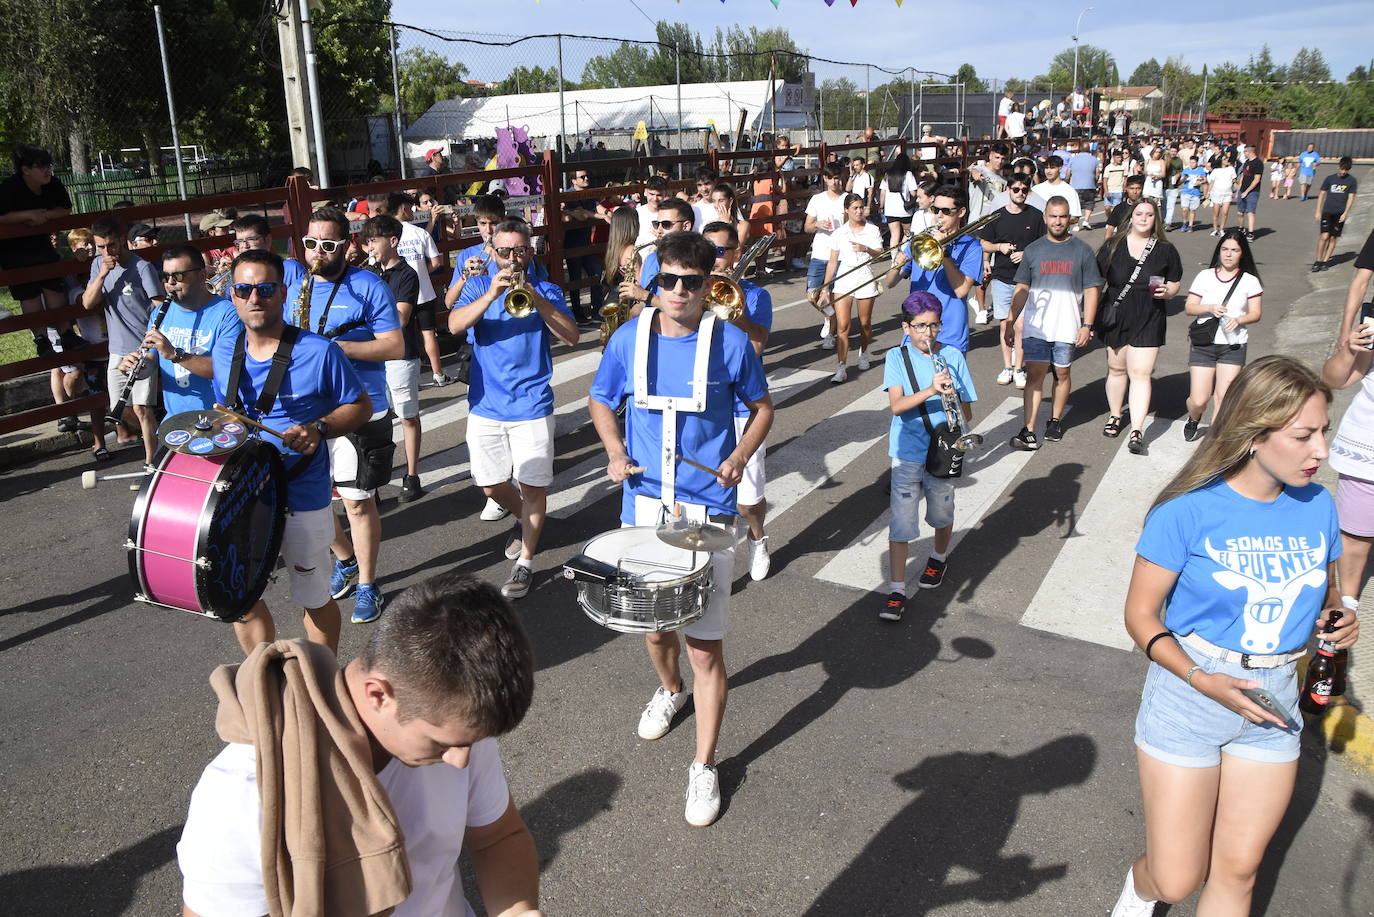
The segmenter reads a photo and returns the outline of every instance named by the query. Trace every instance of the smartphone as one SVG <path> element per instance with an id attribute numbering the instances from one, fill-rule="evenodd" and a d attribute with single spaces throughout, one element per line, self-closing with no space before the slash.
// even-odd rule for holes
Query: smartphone
<path id="1" fill-rule="evenodd" d="M 1360 313 L 1360 325 L 1366 326 L 1374 322 L 1374 300 L 1363 304 Z M 1367 349 L 1374 350 L 1374 342 L 1369 343 L 1371 344 L 1366 345 Z"/>
<path id="2" fill-rule="evenodd" d="M 1286 708 L 1275 695 L 1263 688 L 1248 688 L 1241 691 L 1244 695 L 1265 710 L 1283 719 L 1286 728 L 1297 728 Z"/>

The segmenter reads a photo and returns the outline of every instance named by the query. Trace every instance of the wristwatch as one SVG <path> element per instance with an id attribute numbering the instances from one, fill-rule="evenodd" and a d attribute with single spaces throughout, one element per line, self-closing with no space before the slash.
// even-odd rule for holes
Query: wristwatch
<path id="1" fill-rule="evenodd" d="M 174 353 L 170 360 L 174 364 L 181 364 L 189 355 L 179 347 L 174 349 Z"/>
<path id="2" fill-rule="evenodd" d="M 315 427 L 320 434 L 322 440 L 327 439 L 329 435 L 329 426 L 327 422 L 323 420 L 317 420 L 315 423 Z"/>

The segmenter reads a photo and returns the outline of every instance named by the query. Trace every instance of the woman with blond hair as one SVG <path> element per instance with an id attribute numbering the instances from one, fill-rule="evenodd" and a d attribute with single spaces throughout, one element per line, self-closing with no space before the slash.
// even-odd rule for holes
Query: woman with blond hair
<path id="1" fill-rule="evenodd" d="M 1310 369 L 1288 356 L 1265 356 L 1246 366 L 1233 385 L 1207 438 L 1155 500 L 1140 536 L 1124 613 L 1126 630 L 1150 661 L 1134 730 L 1145 823 L 1145 852 L 1132 864 L 1111 917 L 1149 917 L 1158 901 L 1180 902 L 1202 887 L 1197 917 L 1248 914 L 1258 866 L 1292 798 L 1300 747 L 1297 664 L 1315 627 L 1322 628 L 1338 604 L 1335 564 L 1342 547 L 1334 500 L 1313 478 L 1325 458 L 1330 390 Z M 1354 610 L 1346 610 L 1334 632 L 1323 636 L 1342 649 L 1355 644 L 1359 629 Z M 1272 710 L 1260 698 L 1276 700 Z"/>
<path id="2" fill-rule="evenodd" d="M 1152 376 L 1158 353 L 1165 340 L 1167 301 L 1178 293 L 1183 268 L 1176 248 L 1164 238 L 1158 204 L 1150 198 L 1141 198 L 1127 215 L 1127 231 L 1117 232 L 1100 248 L 1097 258 L 1100 272 L 1107 285 L 1099 301 L 1096 330 L 1107 348 L 1108 375 L 1105 385 L 1110 414 L 1102 434 L 1115 439 L 1130 420 L 1128 447 L 1133 454 L 1144 454 L 1143 425 L 1149 411 L 1152 388 Z"/>

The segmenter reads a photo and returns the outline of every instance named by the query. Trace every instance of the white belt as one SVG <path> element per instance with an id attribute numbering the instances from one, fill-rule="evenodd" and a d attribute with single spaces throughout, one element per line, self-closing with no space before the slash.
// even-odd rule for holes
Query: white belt
<path id="1" fill-rule="evenodd" d="M 1247 654 L 1225 649 L 1212 643 L 1194 632 L 1186 635 L 1175 635 L 1177 640 L 1194 648 L 1213 658 L 1229 663 L 1238 664 L 1247 669 L 1264 669 L 1280 667 L 1303 657 L 1306 653 L 1305 648 L 1286 653 L 1263 655 Z"/>

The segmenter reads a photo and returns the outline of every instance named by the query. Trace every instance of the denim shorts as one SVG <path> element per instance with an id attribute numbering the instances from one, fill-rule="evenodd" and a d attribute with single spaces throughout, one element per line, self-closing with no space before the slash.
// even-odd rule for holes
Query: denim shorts
<path id="1" fill-rule="evenodd" d="M 1016 284 L 993 279 L 989 283 L 989 289 L 994 317 L 998 322 L 1009 318 Z"/>
<path id="2" fill-rule="evenodd" d="M 1258 683 L 1277 697 L 1297 724 L 1297 729 L 1282 729 L 1271 723 L 1255 724 L 1194 689 L 1156 663 L 1149 666 L 1136 723 L 1136 745 L 1152 758 L 1180 767 L 1212 767 L 1220 764 L 1222 751 L 1236 757 L 1266 763 L 1286 763 L 1298 759 L 1300 748 L 1301 715 L 1297 712 L 1298 692 L 1296 662 L 1270 669 L 1244 669 L 1237 663 L 1222 662 L 1180 642 L 1185 653 L 1207 673 L 1220 673 Z"/>
<path id="3" fill-rule="evenodd" d="M 1189 367 L 1213 368 L 1218 365 L 1228 365 L 1245 366 L 1247 350 L 1247 344 L 1232 345 L 1228 344 L 1217 344 L 1199 345 L 1190 342 L 1189 359 Z"/>
<path id="4" fill-rule="evenodd" d="M 1253 213 L 1257 211 L 1259 199 L 1259 191 L 1255 190 L 1238 197 L 1238 213 Z"/>
<path id="5" fill-rule="evenodd" d="M 822 287 L 824 282 L 825 274 L 828 264 L 828 260 L 811 258 L 808 265 L 806 288 L 808 292 Z"/>
<path id="6" fill-rule="evenodd" d="M 926 502 L 925 520 L 932 530 L 952 525 L 954 520 L 955 496 L 954 479 L 937 478 L 928 474 L 923 463 L 906 461 L 895 457 L 891 460 L 891 494 L 890 498 L 891 518 L 889 540 L 893 542 L 911 542 L 919 537 L 918 504 L 923 494 Z"/>
<path id="7" fill-rule="evenodd" d="M 1070 366 L 1073 360 L 1074 350 L 1074 344 L 1066 342 L 1050 342 L 1028 335 L 1023 335 L 1022 342 L 1024 362 L 1045 362 L 1061 368 Z"/>

